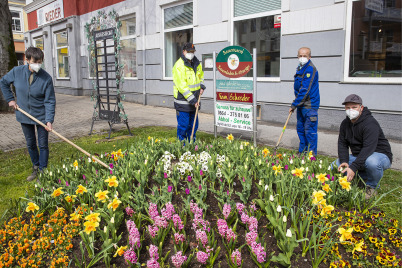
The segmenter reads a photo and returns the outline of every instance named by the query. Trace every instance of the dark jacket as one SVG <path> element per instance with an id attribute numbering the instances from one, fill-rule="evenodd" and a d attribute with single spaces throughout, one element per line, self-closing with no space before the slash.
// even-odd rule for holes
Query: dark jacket
<path id="1" fill-rule="evenodd" d="M 316 68 L 310 59 L 303 67 L 297 70 L 294 76 L 294 89 L 295 99 L 290 106 L 294 109 L 297 108 L 302 107 L 310 109 L 318 109 L 320 105 L 320 98 L 319 87 L 318 78 L 319 80 L 318 72 Z"/>
<path id="2" fill-rule="evenodd" d="M 14 68 L 0 79 L 0 88 L 7 103 L 15 99 L 9 85 L 13 84 L 16 90 L 17 104 L 19 107 L 46 125 L 47 122 L 53 123 L 55 114 L 55 108 L 56 102 L 54 89 L 52 79 L 48 73 L 41 68 L 38 73 L 33 72 L 33 80 L 31 86 L 29 83 L 29 78 L 31 74 L 28 65 L 21 65 Z M 18 122 L 28 124 L 37 124 L 33 121 L 19 111 L 16 111 L 16 117 Z"/>
<path id="3" fill-rule="evenodd" d="M 348 117 L 341 123 L 338 141 L 338 154 L 340 163 L 349 163 L 349 148 L 350 148 L 353 156 L 357 157 L 355 161 L 349 167 L 355 172 L 358 170 L 364 170 L 366 159 L 374 152 L 382 153 L 388 156 L 388 157 L 392 164 L 392 154 L 390 145 L 388 141 L 385 137 L 379 124 L 368 109 L 365 106 L 362 113 L 355 123 L 352 123 Z"/>

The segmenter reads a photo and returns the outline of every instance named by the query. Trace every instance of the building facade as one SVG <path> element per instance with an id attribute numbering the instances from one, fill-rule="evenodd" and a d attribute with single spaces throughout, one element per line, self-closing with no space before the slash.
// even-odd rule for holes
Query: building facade
<path id="1" fill-rule="evenodd" d="M 8 1 L 9 9 L 11 14 L 12 20 L 12 27 L 13 37 L 15 49 L 18 65 L 24 64 L 25 56 L 25 51 L 24 32 L 28 30 L 27 21 L 27 15 L 23 8 L 25 5 L 26 0 L 14 0 L 12 1 Z"/>
<path id="2" fill-rule="evenodd" d="M 248 0 L 107 0 L 103 1 L 89 0 L 38 0 L 28 2 L 24 9 L 28 15 L 29 31 L 25 33 L 27 47 L 33 45 L 43 48 L 45 55 L 44 68 L 53 76 L 56 92 L 75 95 L 90 95 L 94 75 L 88 65 L 88 41 L 83 27 L 101 10 L 107 11 L 116 10 L 122 22 L 121 60 L 124 64 L 125 82 L 122 89 L 128 101 L 157 106 L 173 107 L 173 96 L 172 67 L 180 55 L 182 45 L 186 42 L 193 42 L 196 47 L 196 56 L 203 61 L 211 56 L 213 51 L 218 52 L 228 45 L 239 45 L 248 49 L 257 48 L 257 94 L 259 120 L 284 124 L 293 98 L 293 77 L 298 64 L 297 57 L 298 48 L 306 46 L 311 48 L 313 61 L 319 72 L 321 103 L 319 114 L 319 129 L 337 130 L 345 115 L 341 104 L 346 96 L 352 93 L 358 94 L 380 123 L 387 137 L 402 140 L 402 69 L 401 65 L 402 45 L 401 35 L 402 13 L 402 0 L 303 0 L 262 0 L 258 1 Z M 202 99 L 204 112 L 213 113 L 213 72 L 205 67 L 205 84 L 207 88 Z"/>

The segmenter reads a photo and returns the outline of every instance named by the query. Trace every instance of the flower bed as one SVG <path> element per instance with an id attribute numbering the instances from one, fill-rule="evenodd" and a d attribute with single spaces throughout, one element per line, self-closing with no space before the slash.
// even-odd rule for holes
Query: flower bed
<path id="1" fill-rule="evenodd" d="M 48 169 L 41 177 L 34 194 L 26 204 L 26 214 L 21 218 L 11 219 L 0 232 L 0 267 L 67 267 L 69 263 L 77 267 L 103 266 L 134 267 L 145 265 L 149 267 L 238 267 L 266 267 L 277 266 L 312 267 L 389 266 L 401 266 L 401 227 L 397 220 L 388 218 L 382 212 L 372 209 L 378 200 L 365 200 L 364 190 L 359 186 L 362 182 L 356 179 L 350 183 L 326 160 L 316 159 L 313 155 L 298 156 L 282 154 L 273 155 L 267 148 L 255 148 L 247 142 L 233 141 L 230 135 L 226 141 L 216 140 L 208 144 L 199 141 L 194 145 L 184 145 L 177 141 L 163 141 L 150 137 L 146 140 L 138 141 L 125 151 L 119 150 L 101 155 L 102 160 L 110 163 L 111 171 L 101 168 L 89 159 L 83 158 L 72 161 L 68 160 L 61 166 Z"/>

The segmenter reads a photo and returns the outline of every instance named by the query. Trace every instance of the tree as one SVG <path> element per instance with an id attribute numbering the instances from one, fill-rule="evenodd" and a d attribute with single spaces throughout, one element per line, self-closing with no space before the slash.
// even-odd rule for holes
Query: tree
<path id="1" fill-rule="evenodd" d="M 12 28 L 11 26 L 12 22 L 11 15 L 8 4 L 8 0 L 0 0 L 0 64 L 0 77 L 2 77 L 11 69 L 18 64 L 17 61 L 13 39 Z M 3 98 L 2 94 L 0 94 L 0 111 L 8 110 L 8 105 Z"/>

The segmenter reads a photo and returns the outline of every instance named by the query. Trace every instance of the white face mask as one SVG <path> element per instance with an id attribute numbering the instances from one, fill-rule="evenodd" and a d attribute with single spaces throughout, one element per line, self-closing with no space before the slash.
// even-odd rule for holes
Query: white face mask
<path id="1" fill-rule="evenodd" d="M 37 63 L 33 63 L 29 64 L 31 69 L 35 72 L 37 73 L 41 68 L 41 64 Z"/>
<path id="2" fill-rule="evenodd" d="M 299 62 L 303 65 L 307 63 L 309 60 L 309 59 L 305 57 L 302 57 L 298 58 Z"/>
<path id="3" fill-rule="evenodd" d="M 350 120 L 356 119 L 360 114 L 361 113 L 357 110 L 352 109 L 348 109 L 347 111 L 346 109 L 346 113 Z"/>
<path id="4" fill-rule="evenodd" d="M 191 61 L 194 57 L 194 53 L 191 53 L 187 52 L 185 56 L 187 59 Z"/>

